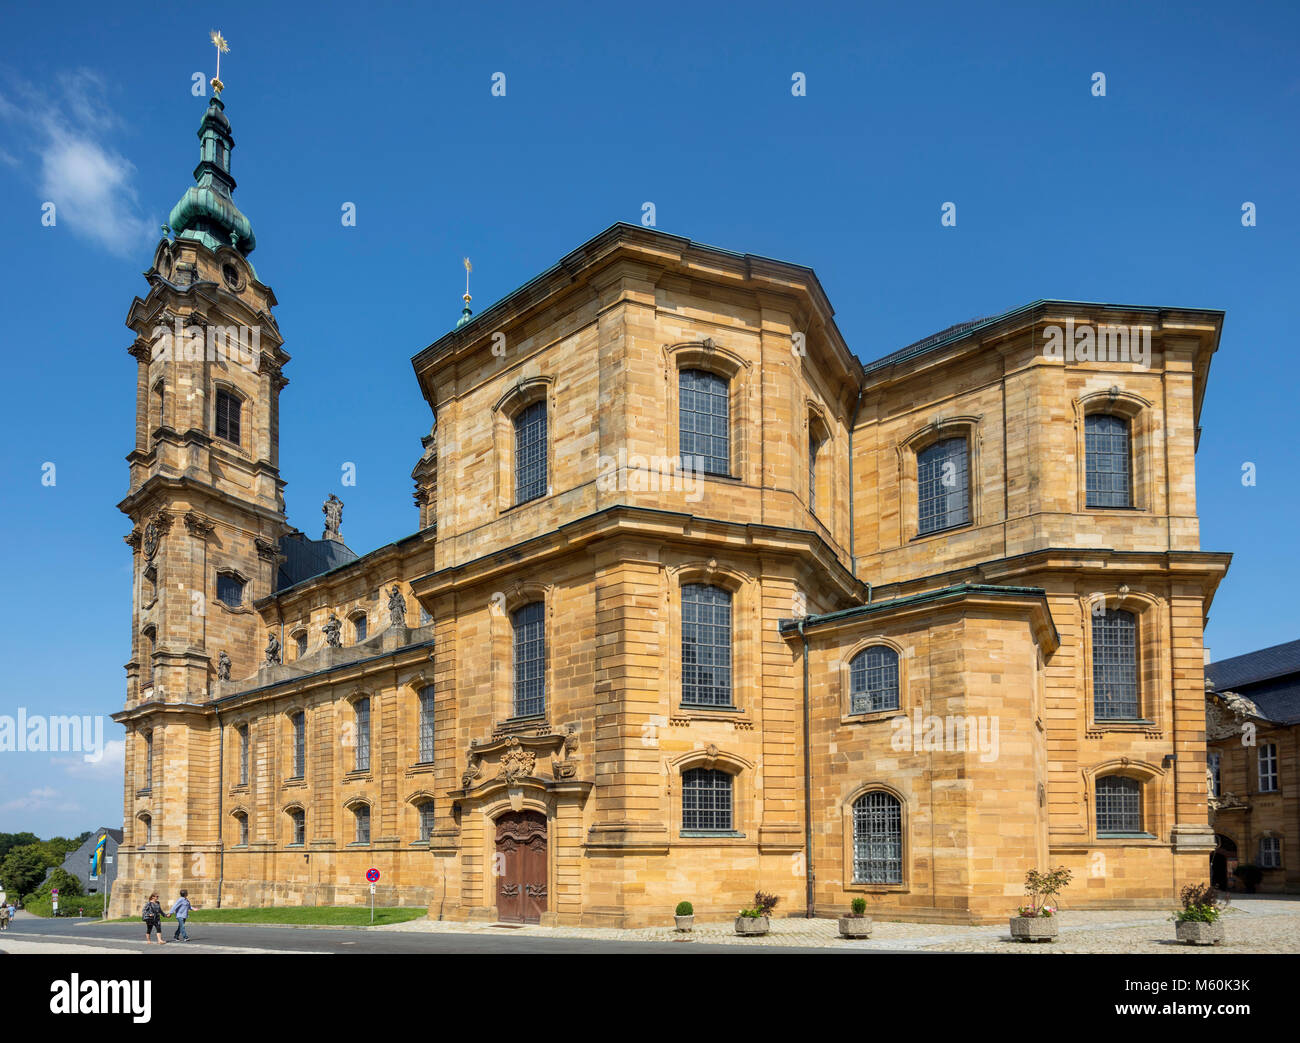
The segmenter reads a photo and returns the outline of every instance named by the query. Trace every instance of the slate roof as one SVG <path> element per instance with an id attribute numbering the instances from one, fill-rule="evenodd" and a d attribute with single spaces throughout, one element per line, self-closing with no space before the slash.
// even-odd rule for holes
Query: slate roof
<path id="1" fill-rule="evenodd" d="M 356 560 L 359 556 L 344 544 L 333 540 L 312 540 L 300 532 L 288 533 L 280 539 L 279 549 L 284 558 L 277 572 L 276 593 L 306 580 Z"/>
<path id="2" fill-rule="evenodd" d="M 1283 724 L 1300 723 L 1300 639 L 1209 664 L 1205 668 L 1206 676 L 1216 690 L 1237 692 L 1253 701 L 1267 720 Z"/>

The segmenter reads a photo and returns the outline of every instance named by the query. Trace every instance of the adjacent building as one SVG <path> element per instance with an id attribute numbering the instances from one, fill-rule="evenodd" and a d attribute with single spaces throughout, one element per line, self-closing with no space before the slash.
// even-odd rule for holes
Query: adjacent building
<path id="1" fill-rule="evenodd" d="M 253 228 L 231 199 L 231 123 L 214 97 L 200 124 L 201 161 L 129 311 L 138 405 L 126 499 L 134 584 L 126 699 L 125 829 L 120 901 L 187 886 L 197 905 L 365 902 L 367 869 L 380 870 L 377 902 L 427 904 L 431 917 L 624 926 L 663 923 L 684 898 L 702 919 L 729 919 L 761 889 L 779 896 L 778 913 L 836 915 L 861 895 L 878 916 L 954 922 L 996 922 L 1019 904 L 1026 870 L 1064 863 L 1075 871 L 1069 905 L 1165 907 L 1183 885 L 1203 879 L 1215 841 L 1207 821 L 1202 626 L 1230 555 L 1200 550 L 1194 467 L 1201 409 L 1224 315 L 1216 310 L 1043 301 L 956 326 L 863 366 L 812 269 L 622 223 L 610 227 L 477 316 L 470 313 L 413 357 L 414 376 L 431 412 L 415 466 L 411 535 L 359 556 L 341 544 L 339 502 L 326 502 L 323 538 L 311 541 L 285 517 L 277 408 L 289 357 L 273 313 L 276 297 L 252 266 Z M 258 352 L 227 350 L 233 331 Z"/>

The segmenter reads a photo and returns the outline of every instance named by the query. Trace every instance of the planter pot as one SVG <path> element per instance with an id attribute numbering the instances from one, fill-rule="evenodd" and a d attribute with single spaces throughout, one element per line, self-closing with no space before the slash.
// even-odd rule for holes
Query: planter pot
<path id="1" fill-rule="evenodd" d="M 1176 923 L 1176 936 L 1179 941 L 1184 943 L 1205 945 L 1222 943 L 1224 939 L 1224 926 L 1222 920 L 1212 922 L 1190 921 L 1180 921 Z"/>
<path id="2" fill-rule="evenodd" d="M 872 926 L 872 919 L 867 916 L 853 917 L 855 916 L 838 918 L 839 933 L 842 938 L 870 938 Z"/>
<path id="3" fill-rule="evenodd" d="M 769 928 L 769 917 L 736 917 L 735 926 L 735 932 L 739 935 L 751 935 L 755 936 L 768 934 Z"/>
<path id="4" fill-rule="evenodd" d="M 1017 916 L 1010 918 L 1010 932 L 1013 940 L 1028 942 L 1051 942 L 1057 937 L 1058 927 L 1056 916 L 1044 917 L 1029 917 Z"/>
<path id="5" fill-rule="evenodd" d="M 677 932 L 690 932 L 693 928 L 693 914 L 684 916 L 678 915 L 674 917 Z"/>

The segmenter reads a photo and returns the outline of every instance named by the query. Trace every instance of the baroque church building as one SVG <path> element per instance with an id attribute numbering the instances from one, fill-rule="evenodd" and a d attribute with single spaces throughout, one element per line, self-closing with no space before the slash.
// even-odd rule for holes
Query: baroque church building
<path id="1" fill-rule="evenodd" d="M 339 501 L 329 500 L 319 541 L 288 524 L 279 465 L 279 401 L 290 359 L 273 313 L 277 298 L 252 267 L 253 229 L 232 200 L 232 129 L 217 95 L 201 119 L 201 160 L 128 314 L 136 363 L 136 421 L 127 498 L 134 583 L 126 700 L 125 826 L 113 912 L 132 913 L 153 889 L 209 907 L 367 902 L 367 869 L 379 869 L 376 904 L 427 905 L 432 918 L 614 926 L 664 924 L 682 899 L 703 919 L 729 919 L 760 890 L 779 896 L 778 914 L 838 916 L 860 895 L 876 917 L 970 923 L 1001 921 L 1019 905 L 1027 869 L 1072 868 L 1065 907 L 1166 907 L 1184 884 L 1205 880 L 1215 841 L 1207 810 L 1202 627 L 1230 555 L 1200 551 L 1194 471 L 1201 408 L 1222 312 L 1043 300 L 946 330 L 864 366 L 841 335 L 815 272 L 801 265 L 713 248 L 649 228 L 616 223 L 477 316 L 469 314 L 411 360 L 431 420 L 413 471 L 416 512 L 410 536 L 359 556 L 341 542 Z M 1053 331 L 1065 331 L 1092 350 L 1051 351 Z"/>

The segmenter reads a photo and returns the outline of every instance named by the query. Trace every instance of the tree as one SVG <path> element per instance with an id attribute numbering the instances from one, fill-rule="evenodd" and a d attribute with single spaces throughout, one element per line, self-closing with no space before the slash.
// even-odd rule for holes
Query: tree
<path id="1" fill-rule="evenodd" d="M 41 844 L 31 844 L 18 847 L 10 851 L 0 864 L 0 879 L 11 896 L 17 897 L 33 891 L 43 878 L 46 870 L 52 863 L 47 860 L 47 855 Z"/>
<path id="2" fill-rule="evenodd" d="M 39 839 L 36 835 L 29 832 L 22 833 L 0 833 L 0 862 L 13 848 L 30 845 L 39 843 Z"/>
<path id="3" fill-rule="evenodd" d="M 50 870 L 50 875 L 44 881 L 36 892 L 36 896 L 49 897 L 55 887 L 60 891 L 60 899 L 82 896 L 83 892 L 80 880 L 60 867 Z"/>

